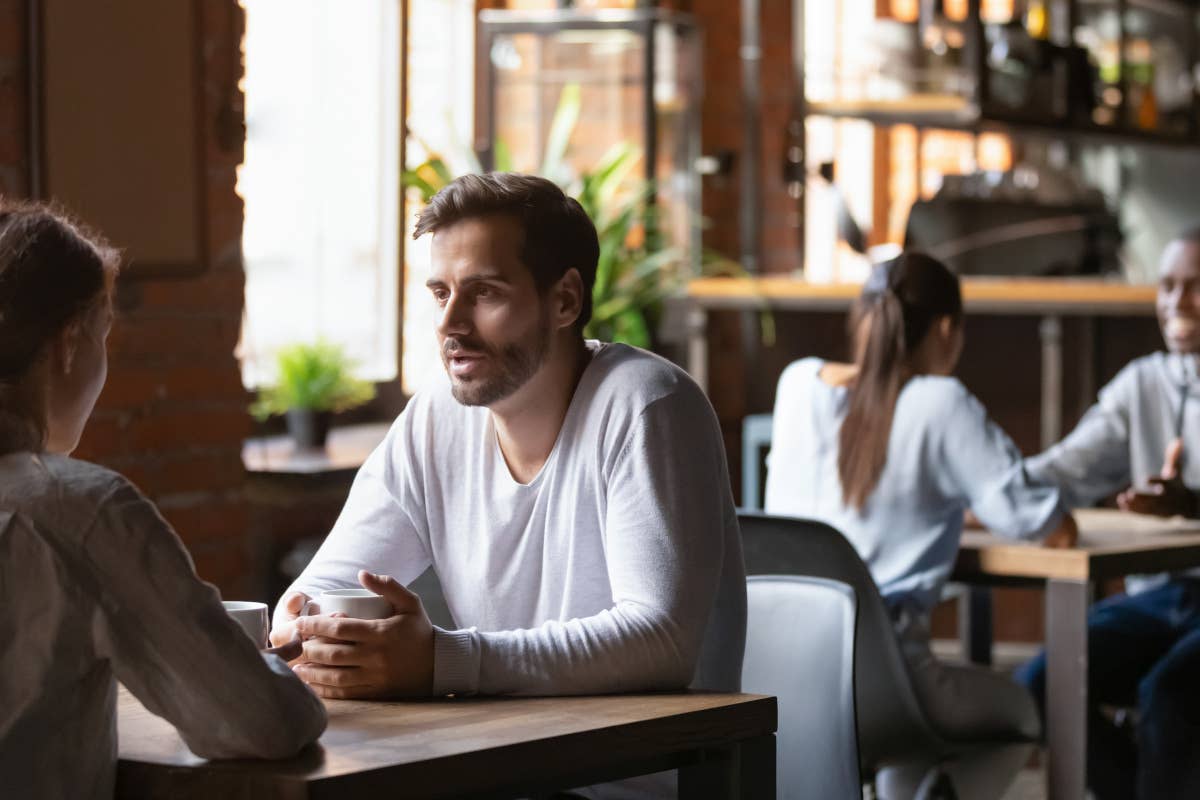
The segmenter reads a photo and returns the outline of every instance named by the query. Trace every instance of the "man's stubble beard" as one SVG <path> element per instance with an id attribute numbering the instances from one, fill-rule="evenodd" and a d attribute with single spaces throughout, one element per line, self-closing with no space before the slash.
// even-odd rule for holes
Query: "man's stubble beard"
<path id="1" fill-rule="evenodd" d="M 470 381 L 451 380 L 452 395 L 459 404 L 470 406 L 489 406 L 506 398 L 526 384 L 544 363 L 549 347 L 551 332 L 544 320 L 540 320 L 531 344 L 514 343 L 507 345 L 498 352 L 487 350 L 488 357 L 499 364 L 499 375 Z"/>

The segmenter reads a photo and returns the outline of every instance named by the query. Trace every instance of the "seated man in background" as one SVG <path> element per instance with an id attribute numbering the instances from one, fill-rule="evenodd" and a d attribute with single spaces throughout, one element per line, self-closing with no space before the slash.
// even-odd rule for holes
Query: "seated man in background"
<path id="1" fill-rule="evenodd" d="M 1134 797 L 1162 799 L 1200 797 L 1200 601 L 1200 574 L 1129 578 L 1126 593 L 1097 604 L 1089 616 L 1089 783 L 1097 799 Z M 1195 379 L 1200 352 L 1200 231 L 1198 227 L 1175 238 L 1162 254 L 1156 311 L 1169 352 L 1149 355 L 1131 362 L 1100 392 L 1099 399 L 1065 440 L 1026 463 L 1031 476 L 1057 483 L 1073 507 L 1088 506 L 1124 488 L 1117 501 L 1124 510 L 1147 514 L 1197 516 L 1196 487 L 1200 487 L 1200 457 L 1189 457 L 1200 436 L 1200 383 Z M 1136 740 L 1098 711 L 1098 705 L 1135 706 L 1139 713 Z M 1045 690 L 1045 657 L 1043 653 L 1017 674 L 1042 703 Z"/>
<path id="2" fill-rule="evenodd" d="M 705 395 L 683 371 L 657 356 L 627 346 L 584 340 L 599 252 L 596 230 L 580 205 L 548 180 L 511 173 L 462 176 L 436 195 L 417 221 L 416 236 L 432 233 L 432 274 L 427 284 L 440 311 L 437 332 L 447 376 L 414 397 L 359 472 L 339 520 L 314 558 L 276 608 L 273 641 L 288 641 L 295 627 L 307 640 L 296 672 L 321 696 L 354 698 L 462 694 L 563 695 L 698 687 L 731 691 L 739 688 L 745 624 L 745 580 L 739 534 L 720 429 Z M 367 621 L 299 615 L 306 600 L 324 590 L 358 582 L 389 599 L 398 613 L 387 621 Z M 419 599 L 403 587 L 433 565 L 459 631 L 432 627 Z"/>

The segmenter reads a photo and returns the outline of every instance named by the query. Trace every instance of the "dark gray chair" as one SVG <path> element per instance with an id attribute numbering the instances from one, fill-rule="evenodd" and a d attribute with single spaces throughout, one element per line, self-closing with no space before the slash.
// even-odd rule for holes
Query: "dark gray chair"
<path id="1" fill-rule="evenodd" d="M 844 583 L 820 578 L 769 575 L 751 577 L 747 584 L 747 631 L 742 682 L 743 691 L 777 696 L 779 719 L 777 738 L 777 795 L 780 799 L 861 800 L 861 788 L 854 702 L 854 653 L 857 606 L 853 590 Z"/>
<path id="2" fill-rule="evenodd" d="M 867 568 L 850 543 L 834 528 L 815 521 L 743 512 L 739 514 L 747 574 L 791 574 L 825 578 L 847 584 L 854 590 L 858 603 L 854 677 L 859 750 L 863 773 L 872 780 L 877 771 L 887 766 L 905 762 L 949 761 L 983 747 L 1000 747 L 1012 744 L 1027 744 L 1029 740 L 964 740 L 938 730 L 922 709 L 885 604 Z"/>

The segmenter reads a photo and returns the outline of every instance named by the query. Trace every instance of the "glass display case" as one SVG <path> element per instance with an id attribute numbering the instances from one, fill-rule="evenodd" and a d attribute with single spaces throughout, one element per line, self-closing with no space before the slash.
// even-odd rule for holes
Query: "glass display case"
<path id="1" fill-rule="evenodd" d="M 625 176 L 619 183 L 626 192 L 644 192 L 655 208 L 665 247 L 677 248 L 692 269 L 698 268 L 700 253 L 699 178 L 694 168 L 698 155 L 702 65 L 698 30 L 690 15 L 663 9 L 607 10 L 570 9 L 537 11 L 489 10 L 480 11 L 477 63 L 481 65 L 477 153 L 484 169 L 505 169 L 542 174 L 578 193 L 583 177 L 608 167 Z"/>

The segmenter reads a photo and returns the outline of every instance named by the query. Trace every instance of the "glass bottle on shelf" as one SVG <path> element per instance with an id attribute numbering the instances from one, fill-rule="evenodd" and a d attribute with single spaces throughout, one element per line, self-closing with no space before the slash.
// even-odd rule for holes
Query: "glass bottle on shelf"
<path id="1" fill-rule="evenodd" d="M 962 22 L 954 18 L 957 10 L 952 2 L 948 4 L 942 0 L 922 0 L 919 14 L 920 40 L 926 67 L 926 90 L 935 94 L 957 94 L 968 90 L 963 67 L 963 49 L 965 45 L 965 34 Z"/>
<path id="2" fill-rule="evenodd" d="M 1050 40 L 1050 14 L 1046 0 L 1028 0 L 1024 16 L 1024 26 L 1031 37 L 1035 39 Z"/>
<path id="3" fill-rule="evenodd" d="M 1158 111 L 1154 85 L 1154 65 L 1152 47 L 1146 38 L 1134 38 L 1127 42 L 1124 62 L 1121 67 L 1127 74 L 1127 99 L 1126 108 L 1127 124 L 1141 129 L 1150 130 L 1156 129 L 1158 125 Z"/>
<path id="4" fill-rule="evenodd" d="M 1114 9 L 1104 9 L 1092 15 L 1075 31 L 1075 40 L 1087 49 L 1090 61 L 1096 66 L 1092 74 L 1094 83 L 1094 105 L 1091 112 L 1091 119 L 1094 124 L 1102 126 L 1113 126 L 1123 121 L 1118 118 L 1122 103 L 1121 77 L 1122 63 L 1120 48 L 1120 21 Z"/>

